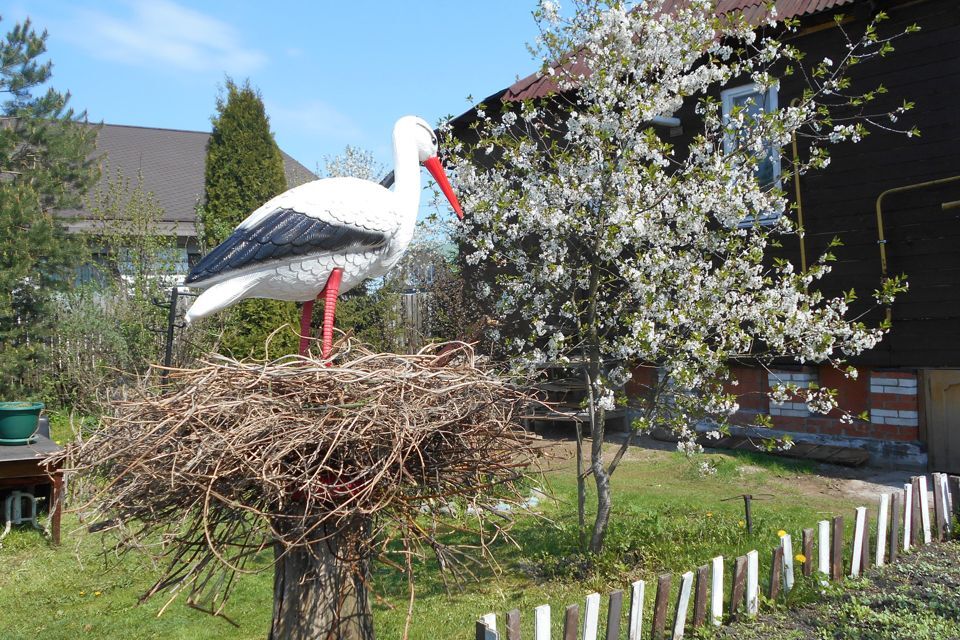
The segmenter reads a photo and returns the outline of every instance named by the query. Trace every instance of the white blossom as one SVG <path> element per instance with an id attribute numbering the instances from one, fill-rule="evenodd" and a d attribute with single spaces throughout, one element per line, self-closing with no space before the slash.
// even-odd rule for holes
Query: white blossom
<path id="1" fill-rule="evenodd" d="M 886 331 L 854 321 L 846 299 L 823 294 L 817 286 L 830 271 L 828 256 L 813 257 L 805 272 L 793 260 L 772 263 L 773 246 L 783 237 L 798 234 L 785 193 L 755 179 L 772 146 L 789 145 L 795 132 L 803 132 L 811 151 L 791 169 L 799 173 L 827 168 L 831 143 L 859 143 L 864 131 L 861 121 L 825 116 L 841 98 L 852 93 L 843 76 L 852 56 L 869 56 L 871 43 L 855 40 L 837 63 L 826 57 L 805 98 L 770 112 L 745 108 L 725 117 L 720 105 L 705 98 L 747 77 L 764 88 L 778 85 L 777 71 L 803 60 L 791 44 L 758 34 L 748 24 L 732 21 L 718 34 L 713 0 L 691 0 L 669 14 L 660 11 L 663 0 L 650 0 L 631 6 L 597 0 L 581 0 L 573 17 L 562 17 L 555 2 L 540 2 L 542 67 L 561 90 L 576 89 L 576 100 L 526 101 L 503 111 L 502 121 L 478 110 L 478 142 L 451 157 L 458 179 L 458 193 L 467 214 L 458 235 L 467 263 L 481 272 L 480 293 L 496 301 L 496 314 L 522 319 L 523 327 L 503 332 L 513 336 L 510 346 L 526 363 L 589 356 L 590 362 L 615 361 L 607 374 L 596 370 L 595 407 L 613 410 L 615 394 L 633 365 L 658 366 L 659 376 L 645 414 L 634 422 L 644 429 L 662 425 L 682 434 L 677 448 L 688 453 L 699 450 L 691 425 L 708 416 L 722 426 L 741 408 L 733 387 L 727 385 L 730 363 L 746 357 L 762 365 L 787 358 L 800 364 L 839 363 L 877 345 Z M 835 411 L 837 398 L 825 389 L 803 389 L 771 379 L 770 399 L 772 403 L 804 402 L 813 413 Z M 691 105 L 699 116 L 682 123 L 694 136 L 689 148 L 679 148 L 651 121 Z M 557 66 L 574 55 L 578 65 Z M 896 287 L 878 296 L 886 303 Z"/>

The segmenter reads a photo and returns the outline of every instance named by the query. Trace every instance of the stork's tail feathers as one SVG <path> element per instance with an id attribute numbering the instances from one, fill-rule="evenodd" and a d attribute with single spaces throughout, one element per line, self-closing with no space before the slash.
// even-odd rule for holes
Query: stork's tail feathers
<path id="1" fill-rule="evenodd" d="M 195 301 L 187 311 L 185 315 L 185 322 L 189 325 L 194 321 L 208 316 L 231 305 L 247 296 L 248 292 L 258 284 L 260 278 L 254 277 L 231 278 L 207 288 Z"/>

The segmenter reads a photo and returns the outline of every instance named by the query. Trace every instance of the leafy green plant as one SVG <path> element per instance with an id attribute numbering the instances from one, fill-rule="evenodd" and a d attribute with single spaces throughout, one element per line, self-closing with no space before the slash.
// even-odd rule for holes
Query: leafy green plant
<path id="1" fill-rule="evenodd" d="M 163 329 L 166 323 L 166 310 L 161 306 L 174 282 L 179 260 L 176 239 L 161 232 L 159 225 L 164 213 L 155 197 L 144 189 L 142 174 L 131 180 L 118 172 L 93 194 L 86 206 L 93 220 L 92 230 L 83 235 L 89 258 L 72 288 L 62 293 L 55 317 L 57 332 L 52 344 L 56 357 L 50 366 L 47 383 L 52 395 L 61 405 L 92 413 L 98 412 L 103 395 L 116 396 L 130 379 L 146 375 L 151 365 L 160 361 L 163 350 Z"/>

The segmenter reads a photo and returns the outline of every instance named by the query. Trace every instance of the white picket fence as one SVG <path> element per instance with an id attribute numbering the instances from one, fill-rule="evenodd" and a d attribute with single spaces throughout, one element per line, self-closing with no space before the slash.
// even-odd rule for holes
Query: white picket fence
<path id="1" fill-rule="evenodd" d="M 932 477 L 933 519 L 931 523 L 929 487 L 926 476 L 916 476 L 900 490 L 879 495 L 876 520 L 871 522 L 867 507 L 856 508 L 849 572 L 843 571 L 843 516 L 820 521 L 816 529 L 803 529 L 801 545 L 803 575 L 810 576 L 814 570 L 814 544 L 817 548 L 816 569 L 824 579 L 841 580 L 845 574 L 854 579 L 869 568 L 871 561 L 879 566 L 896 561 L 902 551 L 908 551 L 914 546 L 952 537 L 953 517 L 960 518 L 960 477 L 934 473 Z M 753 549 L 733 562 L 730 595 L 725 617 L 724 596 L 724 559 L 721 555 L 695 571 L 682 574 L 674 606 L 673 624 L 668 633 L 666 625 L 673 575 L 661 574 L 657 580 L 649 631 L 645 637 L 644 605 L 647 588 L 643 580 L 632 583 L 625 631 L 627 640 L 683 639 L 687 629 L 709 624 L 717 625 L 740 618 L 757 616 L 759 609 L 759 553 Z M 563 612 L 561 640 L 598 640 L 600 631 L 601 594 L 592 593 L 587 596 L 581 613 L 579 604 L 568 605 Z M 793 538 L 787 533 L 772 552 L 767 595 L 772 601 L 794 588 L 796 576 Z M 623 623 L 623 590 L 609 593 L 604 638 L 608 640 L 620 640 Z M 534 610 L 534 640 L 551 640 L 553 625 L 551 606 L 545 603 Z M 475 623 L 476 640 L 497 640 L 502 637 L 496 613 L 486 613 Z M 507 640 L 520 640 L 521 611 L 514 609 L 504 615 L 502 628 Z M 876 541 L 875 554 L 870 551 L 871 539 Z"/>

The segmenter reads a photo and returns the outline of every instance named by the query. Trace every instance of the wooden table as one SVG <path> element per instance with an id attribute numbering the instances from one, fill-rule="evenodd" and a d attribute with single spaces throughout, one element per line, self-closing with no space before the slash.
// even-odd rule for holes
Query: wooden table
<path id="1" fill-rule="evenodd" d="M 51 514 L 49 527 L 53 544 L 60 544 L 60 534 L 61 504 L 63 485 L 62 473 L 58 468 L 49 472 L 43 462 L 50 454 L 60 451 L 60 447 L 47 437 L 38 434 L 35 444 L 12 446 L 0 446 L 0 489 L 36 485 L 50 485 L 50 497 L 47 511 Z"/>

